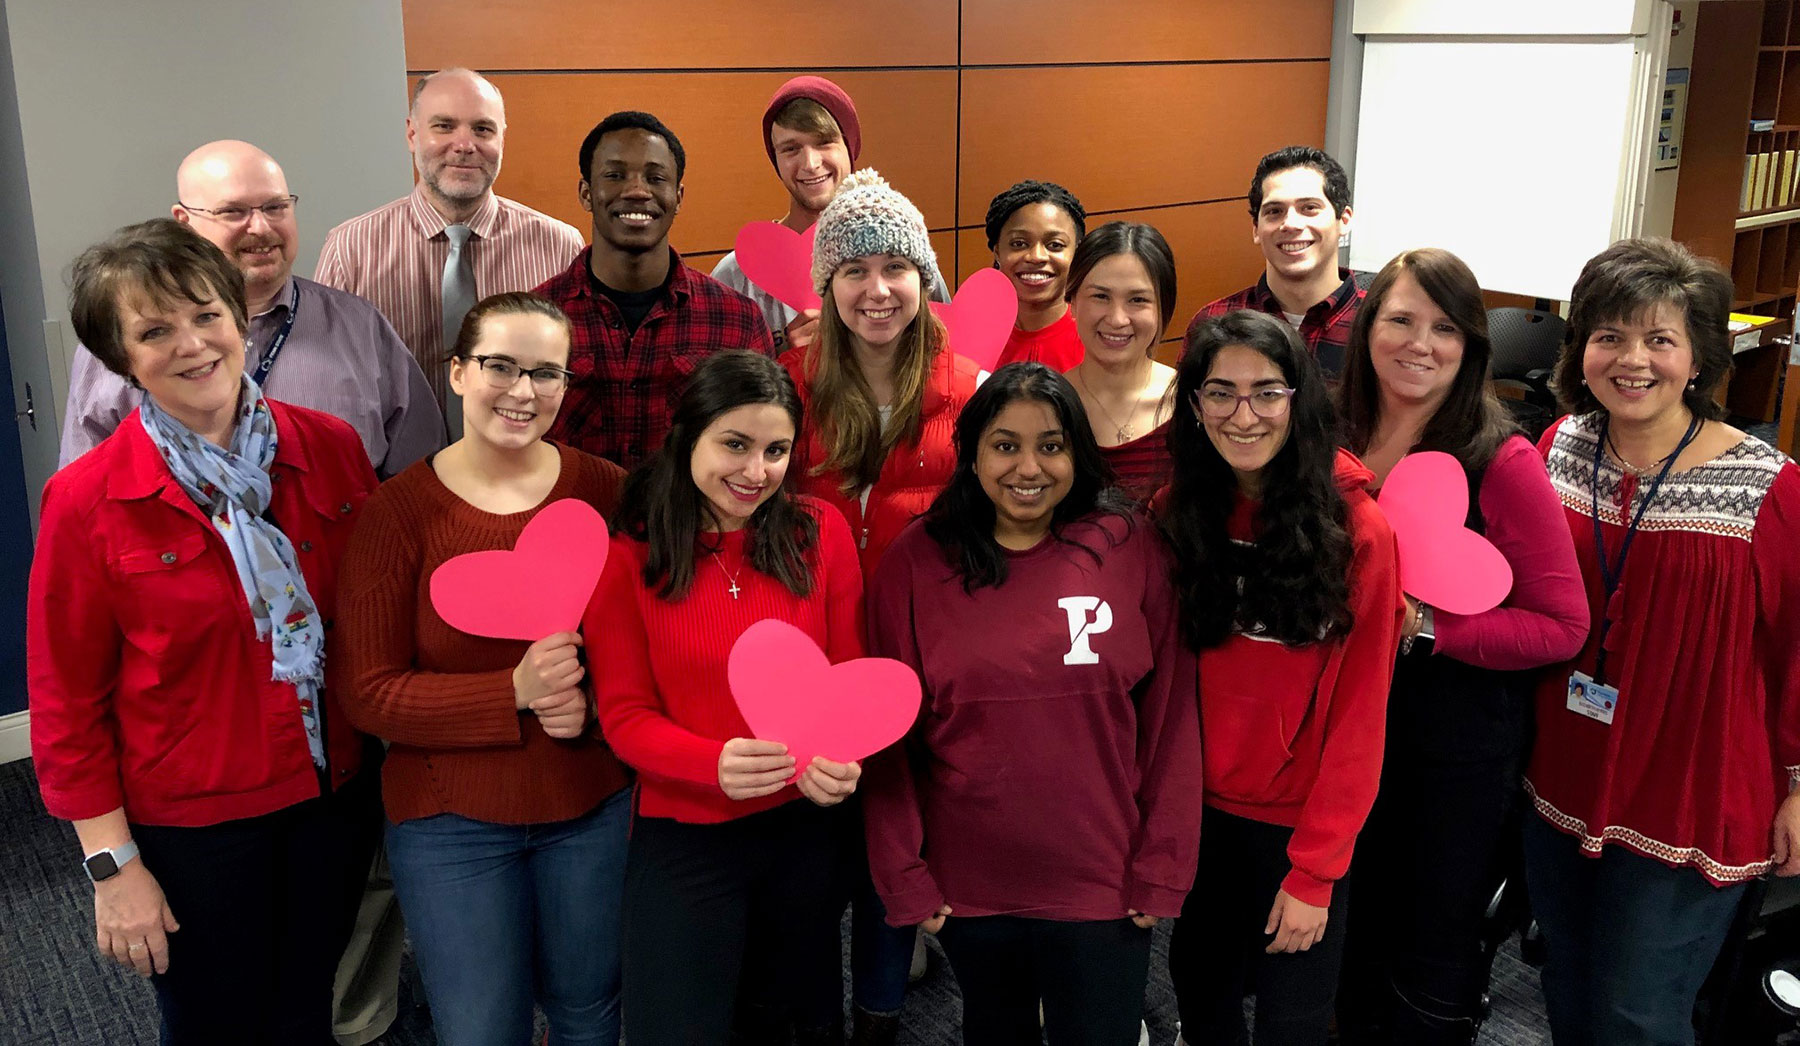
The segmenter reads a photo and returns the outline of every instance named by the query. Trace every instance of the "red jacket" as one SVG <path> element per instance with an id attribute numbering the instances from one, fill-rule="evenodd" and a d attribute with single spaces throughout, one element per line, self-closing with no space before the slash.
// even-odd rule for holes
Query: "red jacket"
<path id="1" fill-rule="evenodd" d="M 975 390 L 979 369 L 972 361 L 954 354 L 947 346 L 940 351 L 922 396 L 920 433 L 916 440 L 893 447 L 869 493 L 866 511 L 859 497 L 842 492 L 840 473 L 811 474 L 827 455 L 814 412 L 805 350 L 793 349 L 777 358 L 790 372 L 806 408 L 805 430 L 796 445 L 789 469 L 799 491 L 816 497 L 838 509 L 849 523 L 858 548 L 865 580 L 871 578 L 883 552 L 912 519 L 924 512 L 954 474 L 956 460 L 953 438 L 956 419 Z"/>
<path id="2" fill-rule="evenodd" d="M 133 410 L 113 435 L 51 478 L 43 492 L 40 531 L 28 596 L 27 657 L 33 757 L 46 809 L 70 821 L 100 816 L 122 806 L 131 822 L 199 827 L 273 812 L 320 794 L 292 685 L 273 682 L 270 645 L 257 639 L 245 595 L 224 541 L 197 505 L 181 490 Z M 327 630 L 332 627 L 338 564 L 359 509 L 376 481 L 361 442 L 349 424 L 320 412 L 269 400 L 280 443 L 270 470 L 274 490 L 271 514 L 289 539 Z M 328 692 L 323 712 L 332 787 L 348 782 L 360 766 L 361 740 Z"/>
<path id="3" fill-rule="evenodd" d="M 1348 596 L 1355 623 L 1345 636 L 1297 647 L 1236 633 L 1217 646 L 1202 651 L 1199 658 L 1201 726 L 1206 803 L 1231 814 L 1295 829 L 1287 850 L 1292 867 L 1281 888 L 1304 903 L 1328 907 L 1333 885 L 1348 870 L 1354 842 L 1375 800 L 1383 753 L 1386 707 L 1404 612 L 1394 534 L 1375 501 L 1363 489 L 1374 475 L 1346 451 L 1339 451 L 1336 472 L 1347 506 L 1347 527 L 1354 545 Z M 1241 498 L 1229 525 L 1233 539 L 1251 540 L 1255 507 Z"/>

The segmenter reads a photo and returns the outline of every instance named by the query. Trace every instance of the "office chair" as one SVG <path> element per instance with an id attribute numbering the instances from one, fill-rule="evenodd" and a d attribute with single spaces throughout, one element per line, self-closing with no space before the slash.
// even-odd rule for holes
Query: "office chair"
<path id="1" fill-rule="evenodd" d="M 1488 309 L 1489 340 L 1492 346 L 1491 373 L 1495 390 L 1531 440 L 1535 441 L 1556 417 L 1558 410 L 1555 396 L 1550 387 L 1550 380 L 1566 329 L 1565 321 L 1553 312 L 1513 307 Z"/>

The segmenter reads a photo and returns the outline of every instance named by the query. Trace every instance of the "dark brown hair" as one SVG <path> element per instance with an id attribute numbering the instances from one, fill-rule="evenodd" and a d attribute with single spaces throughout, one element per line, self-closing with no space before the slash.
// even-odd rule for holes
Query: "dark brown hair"
<path id="1" fill-rule="evenodd" d="M 821 103 L 809 97 L 797 97 L 784 104 L 771 120 L 772 124 L 813 136 L 825 142 L 843 141 L 842 131 L 837 121 Z"/>
<path id="2" fill-rule="evenodd" d="M 1138 258 L 1155 289 L 1162 325 L 1159 338 L 1166 332 L 1176 307 L 1176 267 L 1172 252 L 1165 239 L 1156 228 L 1145 223 L 1114 221 L 1103 224 L 1085 237 L 1074 251 L 1066 279 L 1065 299 L 1071 302 L 1092 269 L 1100 262 L 1113 255 L 1126 254 Z"/>
<path id="3" fill-rule="evenodd" d="M 566 334 L 571 334 L 571 324 L 567 315 L 557 304 L 542 296 L 528 291 L 515 291 L 491 295 L 481 300 L 464 315 L 454 346 L 448 354 L 448 359 L 468 359 L 473 355 L 481 336 L 482 325 L 489 316 L 506 315 L 540 315 L 558 322 Z"/>
<path id="4" fill-rule="evenodd" d="M 80 342 L 110 371 L 131 380 L 120 315 L 124 295 L 136 290 L 165 306 L 183 299 L 199 305 L 216 299 L 230 312 L 240 336 L 247 332 L 247 310 L 243 276 L 220 249 L 185 224 L 168 217 L 119 228 L 110 238 L 83 251 L 71 266 L 70 319 Z"/>
<path id="5" fill-rule="evenodd" d="M 1734 290 L 1731 278 L 1717 263 L 1697 257 L 1683 245 L 1659 238 L 1621 239 L 1586 263 L 1571 292 L 1569 321 L 1552 383 L 1560 401 L 1570 413 L 1583 414 L 1605 410 L 1583 381 L 1583 361 L 1586 345 L 1598 326 L 1641 317 L 1658 303 L 1667 303 L 1682 311 L 1698 375 L 1683 391 L 1683 403 L 1698 417 L 1715 420 L 1725 417 L 1713 395 L 1733 367 L 1728 317 Z"/>
<path id="6" fill-rule="evenodd" d="M 1435 305 L 1443 311 L 1465 340 L 1461 361 L 1447 396 L 1427 423 L 1414 449 L 1450 452 L 1466 470 L 1483 469 L 1517 427 L 1490 387 L 1491 348 L 1481 290 L 1473 272 L 1459 257 L 1441 248 L 1422 248 L 1401 253 L 1384 266 L 1370 286 L 1353 325 L 1346 352 L 1342 384 L 1338 394 L 1347 447 L 1357 455 L 1365 452 L 1379 422 L 1380 389 L 1370 353 L 1371 332 L 1386 298 L 1401 275 L 1409 273 Z"/>

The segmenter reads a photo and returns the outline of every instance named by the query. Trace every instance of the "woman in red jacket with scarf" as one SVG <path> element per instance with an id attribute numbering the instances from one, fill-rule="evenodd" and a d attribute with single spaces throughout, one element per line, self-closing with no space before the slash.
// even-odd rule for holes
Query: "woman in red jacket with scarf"
<path id="1" fill-rule="evenodd" d="M 1256 994 L 1257 1046 L 1312 1046 L 1325 1042 L 1343 942 L 1344 877 L 1354 841 L 1376 797 L 1387 701 L 1403 610 L 1393 532 L 1363 487 L 1373 475 L 1352 456 L 1338 450 L 1326 384 L 1312 357 L 1290 327 L 1267 315 L 1241 310 L 1202 323 L 1192 331 L 1176 376 L 1180 421 L 1172 427 L 1173 482 L 1160 504 L 1162 527 L 1174 551 L 1185 639 L 1198 652 L 1205 799 L 1198 872 L 1171 939 L 1171 971 L 1187 1043 L 1244 1042 L 1242 998 Z"/>

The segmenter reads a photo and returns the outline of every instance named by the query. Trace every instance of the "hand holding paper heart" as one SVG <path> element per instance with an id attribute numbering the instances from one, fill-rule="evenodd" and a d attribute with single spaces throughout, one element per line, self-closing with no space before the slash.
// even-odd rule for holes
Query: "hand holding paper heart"
<path id="1" fill-rule="evenodd" d="M 811 285 L 811 269 L 816 225 L 801 233 L 796 233 L 780 223 L 761 221 L 745 225 L 738 233 L 734 243 L 737 264 L 749 281 L 779 301 L 800 312 L 821 307 L 821 299 Z"/>
<path id="2" fill-rule="evenodd" d="M 898 741 L 914 722 L 920 708 L 921 690 L 917 675 L 902 662 L 884 658 L 861 658 L 832 665 L 810 637 L 793 625 L 774 619 L 763 619 L 748 627 L 733 645 L 728 660 L 728 684 L 740 710 L 756 738 L 785 744 L 798 778 L 816 755 L 844 763 L 863 759 Z"/>
<path id="3" fill-rule="evenodd" d="M 958 288 L 949 304 L 933 302 L 930 307 L 947 328 L 949 345 L 952 351 L 976 363 L 984 372 L 993 370 L 1010 338 L 1017 319 L 1018 298 L 1010 280 L 999 269 L 985 268 L 974 273 Z"/>
<path id="4" fill-rule="evenodd" d="M 1397 536 L 1402 590 L 1427 604 L 1455 614 L 1477 614 L 1500 605 L 1514 582 L 1510 565 L 1493 543 L 1464 526 L 1468 510 L 1468 482 L 1464 471 L 1453 455 L 1431 451 L 1408 454 L 1391 470 L 1377 500 Z"/>
<path id="5" fill-rule="evenodd" d="M 474 635 L 536 642 L 556 632 L 575 631 L 602 573 L 609 545 L 606 522 L 592 505 L 577 499 L 560 499 L 542 508 L 523 529 L 513 551 L 492 550 L 469 553 L 449 559 L 433 572 L 429 581 L 430 601 L 440 617 L 456 629 Z"/>

